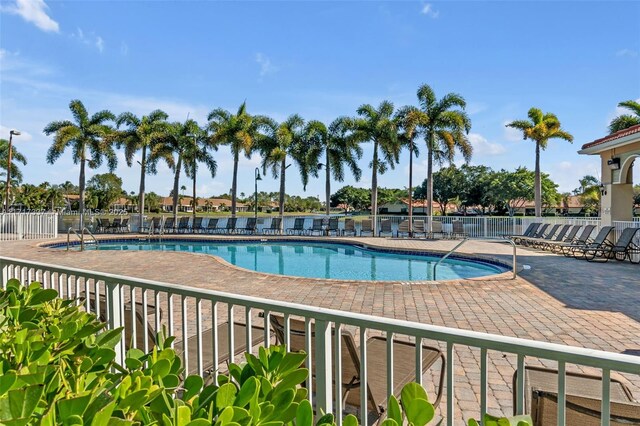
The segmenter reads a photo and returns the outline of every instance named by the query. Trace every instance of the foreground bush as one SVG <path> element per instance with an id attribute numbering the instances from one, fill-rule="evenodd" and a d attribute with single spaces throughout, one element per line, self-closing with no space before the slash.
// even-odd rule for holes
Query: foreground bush
<path id="1" fill-rule="evenodd" d="M 308 378 L 308 370 L 302 367 L 307 355 L 303 353 L 287 353 L 283 346 L 260 348 L 258 356 L 245 353 L 246 361 L 243 365 L 229 364 L 229 375 L 219 375 L 218 383 L 205 385 L 201 376 L 189 376 L 182 380 L 184 370 L 176 353 L 170 346 L 173 337 L 158 336 L 158 345 L 148 355 L 137 349 L 129 349 L 123 366 L 116 363 L 115 345 L 120 341 L 122 329 L 109 330 L 91 314 L 86 313 L 72 301 L 58 299 L 56 290 L 44 289 L 37 282 L 25 287 L 16 280 L 10 280 L 0 294 L 0 424 L 14 426 L 30 424 L 111 426 L 130 425 L 197 426 L 211 425 L 258 426 L 334 426 L 333 414 L 325 414 L 314 420 L 313 410 L 307 399 L 307 389 L 301 386 Z M 416 426 L 424 426 L 434 418 L 434 410 L 423 387 L 411 382 L 402 389 L 400 401 L 390 398 L 387 418 L 383 421 L 383 426 L 398 426 L 406 423 Z M 350 414 L 343 421 L 344 426 L 358 426 L 357 418 Z"/>

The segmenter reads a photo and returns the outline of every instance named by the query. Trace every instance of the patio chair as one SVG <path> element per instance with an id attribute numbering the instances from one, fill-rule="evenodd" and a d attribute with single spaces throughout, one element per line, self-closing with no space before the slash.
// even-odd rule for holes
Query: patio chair
<path id="1" fill-rule="evenodd" d="M 539 226 L 534 232 L 532 232 L 530 236 L 524 237 L 525 236 L 514 237 L 513 240 L 515 244 L 522 244 L 523 239 L 532 238 L 541 238 L 545 236 L 548 228 L 549 228 L 550 224 L 544 223 Z"/>
<path id="2" fill-rule="evenodd" d="M 303 235 L 305 231 L 304 226 L 305 218 L 295 218 L 294 224 L 293 228 L 287 228 L 286 232 L 290 235 Z"/>
<path id="3" fill-rule="evenodd" d="M 193 233 L 197 232 L 201 232 L 203 229 L 202 225 L 203 221 L 203 217 L 195 217 L 195 218 L 191 226 L 191 232 Z"/>
<path id="4" fill-rule="evenodd" d="M 371 234 L 373 237 L 373 221 L 370 219 L 365 219 L 361 221 L 360 237 L 364 234 Z"/>
<path id="5" fill-rule="evenodd" d="M 624 229 L 615 243 L 611 243 L 605 239 L 605 243 L 598 248 L 585 250 L 584 257 L 589 261 L 602 261 L 606 262 L 610 259 L 614 258 L 619 261 L 623 261 L 628 259 L 633 263 L 639 263 L 640 261 L 636 262 L 632 259 L 634 254 L 640 253 L 640 247 L 633 241 L 640 228 L 633 228 L 629 227 Z"/>
<path id="6" fill-rule="evenodd" d="M 412 235 L 412 237 L 416 238 L 420 236 L 427 237 L 427 233 L 425 227 L 425 221 L 423 220 L 415 220 L 413 224 Z"/>
<path id="7" fill-rule="evenodd" d="M 567 242 L 575 240 L 578 232 L 582 227 L 582 225 L 573 225 L 569 231 L 565 235 L 560 238 L 557 237 L 553 240 L 551 242 L 547 242 L 542 248 L 546 250 L 554 250 L 556 244 Z"/>
<path id="8" fill-rule="evenodd" d="M 338 236 L 340 232 L 339 225 L 339 218 L 337 217 L 330 217 L 328 221 L 328 225 L 326 230 L 326 234 L 329 236 L 332 232 L 333 233 L 337 236 Z"/>
<path id="9" fill-rule="evenodd" d="M 380 228 L 378 231 L 378 236 L 380 237 L 384 234 L 389 234 L 387 235 L 393 236 L 392 224 L 391 219 L 386 219 L 381 221 Z"/>
<path id="10" fill-rule="evenodd" d="M 410 236 L 409 227 L 409 222 L 408 220 L 404 220 L 400 222 L 396 235 L 398 237 L 402 235 L 406 235 L 408 237 Z"/>
<path id="11" fill-rule="evenodd" d="M 565 407 L 566 426 L 599 426 L 601 422 L 601 399 L 602 377 L 572 372 L 566 372 L 565 388 L 566 402 Z M 525 412 L 531 414 L 534 426 L 542 426 L 556 424 L 558 404 L 557 386 L 559 373 L 555 370 L 528 366 L 525 369 Z M 610 424 L 618 426 L 625 425 L 640 425 L 640 404 L 634 402 L 630 390 L 619 380 L 611 377 L 610 384 Z M 517 377 L 517 371 L 513 376 L 514 390 Z"/>
<path id="12" fill-rule="evenodd" d="M 175 222 L 173 217 L 168 217 L 164 222 L 163 232 L 166 233 L 173 233 L 176 231 L 175 228 Z"/>
<path id="13" fill-rule="evenodd" d="M 356 236 L 356 232 L 355 221 L 354 219 L 345 219 L 345 223 L 344 228 L 342 231 L 342 235 L 345 236 L 351 235 Z"/>
<path id="14" fill-rule="evenodd" d="M 441 221 L 433 220 L 432 223 L 431 231 L 427 233 L 427 238 L 434 239 L 437 237 L 435 236 L 441 236 L 442 238 L 446 238 L 448 237 L 448 233 L 444 231 L 442 222 Z"/>
<path id="15" fill-rule="evenodd" d="M 594 225 L 587 225 L 580 234 L 580 236 L 574 238 L 573 241 L 567 241 L 560 243 L 555 243 L 553 247 L 553 252 L 565 254 L 570 253 L 571 248 L 575 246 L 584 245 L 592 241 L 590 238 L 591 235 L 596 226 Z"/>
<path id="16" fill-rule="evenodd" d="M 312 236 L 317 232 L 319 236 L 322 236 L 324 232 L 323 224 L 324 220 L 322 218 L 318 219 L 313 219 L 312 226 L 312 227 L 307 229 L 307 231 L 308 235 Z"/>
<path id="17" fill-rule="evenodd" d="M 576 245 L 571 247 L 571 250 L 569 255 L 575 258 L 585 258 L 586 253 L 591 250 L 591 251 L 596 250 L 600 248 L 605 245 L 610 244 L 609 239 L 615 229 L 613 226 L 603 226 L 600 230 L 596 237 L 592 241 L 587 243 L 583 245 Z"/>
<path id="18" fill-rule="evenodd" d="M 144 222 L 140 228 L 141 233 L 142 232 L 147 232 L 151 229 L 155 231 L 155 230 L 159 229 L 160 224 L 161 220 L 161 217 L 153 217 L 145 224 Z"/>
<path id="19" fill-rule="evenodd" d="M 121 222 L 119 227 L 119 231 L 123 233 L 128 232 L 130 232 L 129 223 L 129 218 L 127 217 L 128 218 L 123 218 Z"/>
<path id="20" fill-rule="evenodd" d="M 380 336 L 373 336 L 368 338 L 366 342 L 367 352 L 367 367 L 368 403 L 367 409 L 371 417 L 378 418 L 385 412 L 388 398 L 387 393 L 386 365 L 387 361 L 387 338 Z M 360 352 L 351 333 L 342 329 L 342 350 L 340 355 L 342 360 L 342 399 L 344 404 L 361 410 L 360 391 Z M 403 386 L 407 383 L 415 380 L 415 365 L 416 351 L 415 344 L 404 340 L 394 339 L 393 349 L 394 373 L 393 394 L 398 396 Z M 437 396 L 433 402 L 434 407 L 438 406 L 442 397 L 444 378 L 446 367 L 445 357 L 440 350 L 434 347 L 422 345 L 422 373 L 427 371 L 440 359 L 440 373 Z M 290 318 L 289 337 L 289 352 L 305 351 L 306 344 L 305 321 Z M 281 315 L 271 314 L 270 318 L 272 327 L 278 344 L 284 344 L 284 319 Z M 314 323 L 311 323 L 311 348 L 315 347 Z M 311 368 L 312 378 L 316 375 L 315 363 Z M 332 334 L 335 335 L 335 329 L 332 327 Z M 334 353 L 331 359 L 336 359 Z M 333 344 L 331 349 L 335 351 Z M 331 377 L 335 377 L 334 371 Z"/>
<path id="21" fill-rule="evenodd" d="M 218 227 L 219 218 L 209 218 L 206 229 L 204 227 L 204 231 L 208 233 L 214 233 L 220 230 Z"/>
<path id="22" fill-rule="evenodd" d="M 554 236 L 561 225 L 555 224 L 550 228 L 542 226 L 540 229 L 545 228 L 543 234 L 538 233 L 535 237 L 523 238 L 520 239 L 520 244 L 527 247 L 532 246 L 538 242 L 542 240 L 550 240 Z"/>
<path id="23" fill-rule="evenodd" d="M 240 230 L 240 231 L 246 234 L 252 234 L 256 233 L 256 229 L 257 221 L 255 217 L 249 217 L 251 218 L 247 218 L 246 224 L 244 229 Z"/>
<path id="24" fill-rule="evenodd" d="M 547 244 L 554 242 L 562 242 L 571 225 L 554 225 L 554 226 L 546 238 L 536 239 L 526 239 L 526 244 L 537 249 L 544 249 Z M 554 227 L 557 232 L 553 233 Z"/>
<path id="25" fill-rule="evenodd" d="M 237 218 L 233 217 L 227 219 L 227 221 L 226 226 L 224 230 L 227 234 L 231 234 L 236 232 L 236 230 Z"/>
<path id="26" fill-rule="evenodd" d="M 109 219 L 96 218 L 96 231 L 100 233 L 103 233 L 107 231 L 110 226 Z"/>
<path id="27" fill-rule="evenodd" d="M 179 219 L 177 230 L 177 233 L 185 233 L 189 231 L 189 218 L 188 216 L 184 216 Z"/>
<path id="28" fill-rule="evenodd" d="M 506 239 L 513 239 L 514 241 L 519 238 L 524 237 L 530 237 L 534 235 L 534 234 L 540 226 L 542 224 L 539 222 L 533 222 L 528 225 L 528 226 L 525 231 L 521 234 L 501 234 L 501 238 L 502 237 Z"/>
<path id="29" fill-rule="evenodd" d="M 282 233 L 281 224 L 282 226 L 282 218 L 280 217 L 275 217 L 271 219 L 271 221 L 270 226 L 267 228 L 263 228 L 262 233 L 265 234 L 271 233 L 272 234 L 278 234 L 278 235 Z"/>
<path id="30" fill-rule="evenodd" d="M 451 235 L 450 233 L 451 238 L 455 238 L 459 237 L 462 238 L 466 238 L 470 235 L 465 231 L 463 222 L 459 220 L 454 220 L 452 223 L 452 230 Z"/>
<path id="31" fill-rule="evenodd" d="M 119 231 L 122 222 L 121 218 L 114 218 L 113 222 L 108 226 L 107 230 L 111 231 L 115 233 Z"/>

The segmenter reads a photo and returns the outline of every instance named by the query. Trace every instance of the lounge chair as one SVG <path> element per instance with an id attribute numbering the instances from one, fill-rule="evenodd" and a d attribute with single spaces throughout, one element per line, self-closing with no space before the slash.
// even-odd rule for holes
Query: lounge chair
<path id="1" fill-rule="evenodd" d="M 371 234 L 373 237 L 373 221 L 370 219 L 364 219 L 361 224 L 360 235 L 361 236 L 364 234 Z"/>
<path id="2" fill-rule="evenodd" d="M 565 373 L 566 394 L 565 414 L 567 426 L 599 426 L 601 422 L 601 399 L 602 377 L 591 375 L 569 372 Z M 558 397 L 557 392 L 558 374 L 557 370 L 526 366 L 525 371 L 525 391 L 524 406 L 525 412 L 531 414 L 534 426 L 543 426 L 555 424 L 557 419 Z M 618 426 L 636 424 L 640 424 L 640 404 L 634 402 L 630 390 L 619 380 L 611 377 L 610 384 L 610 424 Z M 514 390 L 517 377 L 517 372 L 513 376 Z"/>
<path id="3" fill-rule="evenodd" d="M 119 231 L 123 233 L 126 232 L 130 232 L 129 225 L 129 218 L 123 218 L 121 223 L 119 227 Z"/>
<path id="4" fill-rule="evenodd" d="M 327 235 L 331 235 L 331 233 L 333 233 L 337 236 L 338 236 L 340 232 L 339 225 L 339 221 L 338 217 L 331 217 L 333 218 L 329 218 L 327 227 L 326 232 Z"/>
<path id="5" fill-rule="evenodd" d="M 175 226 L 175 222 L 173 217 L 169 217 L 165 220 L 163 230 L 164 233 L 173 233 L 176 231 Z"/>
<path id="6" fill-rule="evenodd" d="M 409 222 L 409 220 L 404 220 L 400 222 L 396 235 L 398 238 L 402 235 L 407 235 L 405 236 L 410 237 Z"/>
<path id="7" fill-rule="evenodd" d="M 550 229 L 547 227 L 542 235 L 530 238 L 520 238 L 520 244 L 528 247 L 533 246 L 544 240 L 551 240 L 561 225 L 555 223 Z"/>
<path id="8" fill-rule="evenodd" d="M 322 236 L 324 232 L 323 224 L 324 220 L 320 218 L 321 219 L 313 219 L 312 226 L 312 227 L 307 229 L 307 234 L 313 236 L 316 232 L 320 236 Z"/>
<path id="9" fill-rule="evenodd" d="M 207 225 L 207 227 L 203 230 L 208 233 L 212 233 L 216 232 L 221 229 L 219 228 L 218 227 L 219 218 L 209 218 Z"/>
<path id="10" fill-rule="evenodd" d="M 177 233 L 185 233 L 189 231 L 189 218 L 188 216 L 184 216 L 179 219 L 177 230 Z"/>
<path id="11" fill-rule="evenodd" d="M 415 220 L 413 224 L 412 235 L 412 237 L 416 238 L 417 237 L 422 236 L 426 238 L 427 234 L 425 227 L 425 221 L 423 220 Z"/>
<path id="12" fill-rule="evenodd" d="M 566 242 L 574 241 L 578 232 L 582 227 L 582 225 L 573 225 L 569 231 L 561 238 L 556 237 L 553 241 L 546 243 L 542 248 L 546 250 L 555 250 L 556 244 L 562 244 Z"/>
<path id="13" fill-rule="evenodd" d="M 147 232 L 151 230 L 155 231 L 159 229 L 162 217 L 153 217 L 145 224 L 144 222 L 140 228 L 141 233 L 142 232 Z"/>
<path id="14" fill-rule="evenodd" d="M 528 226 L 524 232 L 525 233 L 519 234 L 502 234 L 501 236 L 506 239 L 515 239 L 513 240 L 523 237 L 532 237 L 540 226 L 542 224 L 539 222 L 533 222 L 528 225 Z"/>
<path id="15" fill-rule="evenodd" d="M 556 243 L 552 246 L 552 250 L 557 253 L 565 254 L 570 253 L 572 247 L 584 245 L 592 241 L 590 237 L 593 231 L 597 227 L 594 225 L 587 225 L 582 231 L 579 236 L 575 237 L 572 241 L 567 241 L 560 243 Z"/>
<path id="16" fill-rule="evenodd" d="M 390 219 L 386 219 L 381 221 L 380 228 L 378 231 L 378 236 L 380 237 L 384 234 L 389 234 L 387 235 L 393 236 L 392 223 Z"/>
<path id="17" fill-rule="evenodd" d="M 459 220 L 454 220 L 452 223 L 452 230 L 451 235 L 450 233 L 451 238 L 455 238 L 459 237 L 462 238 L 466 238 L 470 235 L 465 231 L 463 222 Z"/>
<path id="18" fill-rule="evenodd" d="M 386 366 L 387 360 L 387 338 L 379 336 L 368 337 L 366 342 L 367 352 L 367 359 L 368 411 L 372 417 L 380 417 L 386 408 L 388 398 L 387 391 Z M 351 333 L 343 329 L 342 334 L 342 349 L 341 353 L 342 365 L 342 399 L 344 404 L 356 408 L 361 408 L 360 393 L 360 363 L 359 350 Z M 393 394 L 398 396 L 403 386 L 407 383 L 415 380 L 415 365 L 416 351 L 415 344 L 403 340 L 393 339 L 393 345 L 394 375 Z M 423 373 L 430 369 L 437 361 L 441 359 L 440 374 L 438 392 L 432 404 L 437 408 L 442 396 L 446 362 L 443 354 L 438 348 L 423 345 L 422 355 Z M 290 318 L 289 351 L 306 351 L 305 321 Z M 284 318 L 276 314 L 270 314 L 271 324 L 278 344 L 284 344 Z M 314 323 L 311 327 L 312 334 L 311 343 L 313 349 L 315 346 Z M 315 378 L 315 363 L 311 369 L 311 373 Z M 335 345 L 331 347 L 335 352 Z M 331 358 L 336 359 L 334 353 Z M 335 335 L 334 328 L 331 333 Z M 334 372 L 331 377 L 336 377 Z"/>
<path id="19" fill-rule="evenodd" d="M 513 240 L 515 244 L 521 244 L 524 239 L 531 238 L 541 238 L 545 236 L 548 228 L 549 228 L 550 224 L 541 224 L 530 236 L 526 237 L 514 237 Z"/>
<path id="20" fill-rule="evenodd" d="M 356 231 L 355 222 L 353 219 L 345 219 L 345 225 L 343 230 L 342 231 L 342 235 L 345 236 L 351 235 L 355 236 L 356 235 Z"/>
<path id="21" fill-rule="evenodd" d="M 238 230 L 246 234 L 252 234 L 256 233 L 256 229 L 257 221 L 255 217 L 251 217 L 247 219 L 245 227 L 244 229 Z"/>
<path id="22" fill-rule="evenodd" d="M 108 230 L 115 233 L 119 231 L 120 229 L 121 224 L 122 220 L 119 218 L 114 218 L 113 222 L 107 227 L 107 231 Z"/>
<path id="23" fill-rule="evenodd" d="M 227 219 L 227 222 L 225 227 L 224 230 L 227 234 L 231 234 L 236 232 L 236 230 L 237 218 L 233 217 Z"/>
<path id="24" fill-rule="evenodd" d="M 191 232 L 195 233 L 196 232 L 201 232 L 203 229 L 202 225 L 203 221 L 203 217 L 195 217 L 191 226 Z"/>
<path id="25" fill-rule="evenodd" d="M 96 218 L 96 231 L 100 233 L 104 233 L 108 230 L 110 226 L 109 219 Z"/>
<path id="26" fill-rule="evenodd" d="M 305 218 L 295 218 L 294 224 L 293 228 L 287 228 L 286 232 L 290 235 L 303 235 L 305 231 L 304 226 Z"/>
<path id="27" fill-rule="evenodd" d="M 263 228 L 262 233 L 265 234 L 271 233 L 275 235 L 276 234 L 281 234 L 282 232 L 281 226 L 282 222 L 282 218 L 280 217 L 276 217 L 271 219 L 271 222 L 269 227 L 267 228 Z"/>
<path id="28" fill-rule="evenodd" d="M 527 245 L 539 249 L 543 249 L 549 244 L 556 242 L 562 242 L 571 225 L 555 225 L 550 232 L 549 230 L 549 234 L 546 238 L 536 239 L 525 239 Z M 553 232 L 554 227 L 557 232 Z"/>
<path id="29" fill-rule="evenodd" d="M 427 233 L 427 237 L 431 239 L 435 239 L 437 235 L 443 237 L 441 238 L 446 238 L 448 237 L 448 233 L 444 231 L 442 222 L 440 221 L 433 220 L 432 223 L 431 231 Z"/>
<path id="30" fill-rule="evenodd" d="M 603 226 L 600 230 L 596 237 L 592 241 L 582 245 L 571 246 L 570 253 L 566 256 L 571 256 L 575 258 L 580 258 L 584 259 L 589 251 L 597 250 L 606 245 L 612 245 L 609 241 L 610 236 L 612 235 L 615 229 L 613 226 Z"/>
<path id="31" fill-rule="evenodd" d="M 600 247 L 590 250 L 589 249 L 584 252 L 584 257 L 589 261 L 593 261 L 600 260 L 605 262 L 613 258 L 619 261 L 623 261 L 628 259 L 633 263 L 639 263 L 640 261 L 636 262 L 632 259 L 634 254 L 640 253 L 640 247 L 633 241 L 640 228 L 625 228 L 620 235 L 617 241 L 613 244 L 606 240 L 604 242 Z"/>

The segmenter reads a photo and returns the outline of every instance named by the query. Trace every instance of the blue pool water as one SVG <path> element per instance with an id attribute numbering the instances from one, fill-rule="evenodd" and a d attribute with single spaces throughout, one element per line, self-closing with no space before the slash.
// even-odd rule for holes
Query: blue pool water
<path id="1" fill-rule="evenodd" d="M 365 249 L 353 245 L 328 243 L 271 241 L 267 242 L 254 241 L 232 242 L 227 241 L 173 242 L 169 241 L 160 242 L 100 242 L 97 250 L 138 250 L 179 251 L 215 255 L 238 267 L 260 272 L 300 277 L 351 280 L 411 281 L 433 280 L 433 266 L 440 258 L 436 256 L 394 253 Z M 437 267 L 437 280 L 479 277 L 504 272 L 504 268 L 493 264 L 473 260 L 449 258 Z"/>

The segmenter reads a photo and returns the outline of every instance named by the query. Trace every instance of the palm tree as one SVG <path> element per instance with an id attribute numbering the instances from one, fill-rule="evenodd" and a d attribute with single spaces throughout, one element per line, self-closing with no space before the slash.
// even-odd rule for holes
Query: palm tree
<path id="1" fill-rule="evenodd" d="M 627 109 L 631 111 L 631 114 L 624 114 L 617 117 L 612 120 L 609 126 L 610 133 L 614 133 L 621 130 L 640 124 L 640 103 L 636 101 L 630 100 L 628 101 L 620 102 L 617 107 L 622 107 Z"/>
<path id="2" fill-rule="evenodd" d="M 215 177 L 217 169 L 217 164 L 212 155 L 210 150 L 217 150 L 217 146 L 211 144 L 205 130 L 198 128 L 195 133 L 190 135 L 191 139 L 185 148 L 184 153 L 185 172 L 187 176 L 192 179 L 193 185 L 193 197 L 192 201 L 193 211 L 193 220 L 195 223 L 197 205 L 196 182 L 198 167 L 199 162 L 205 164 L 211 174 L 211 178 Z"/>
<path id="3" fill-rule="evenodd" d="M 472 146 L 467 137 L 471 127 L 471 122 L 464 110 L 466 103 L 463 97 L 454 93 L 449 93 L 439 100 L 430 86 L 424 84 L 417 90 L 417 95 L 420 106 L 420 130 L 424 137 L 427 147 L 427 212 L 429 219 L 429 229 L 431 229 L 432 218 L 433 188 L 433 165 L 434 159 L 440 163 L 447 159 L 451 164 L 455 157 L 456 150 L 460 150 L 466 162 L 470 160 L 473 151 Z"/>
<path id="4" fill-rule="evenodd" d="M 549 140 L 556 138 L 565 140 L 569 142 L 573 142 L 573 136 L 561 128 L 560 122 L 554 114 L 550 113 L 543 113 L 540 109 L 533 107 L 528 112 L 529 120 L 517 120 L 505 125 L 522 131 L 524 140 L 530 139 L 535 142 L 535 213 L 536 217 L 540 217 L 542 212 L 542 195 L 540 165 L 540 150 L 546 149 Z"/>
<path id="5" fill-rule="evenodd" d="M 310 167 L 307 160 L 308 147 L 304 135 L 304 121 L 299 115 L 295 114 L 289 117 L 283 122 L 279 124 L 271 121 L 269 132 L 262 137 L 257 138 L 256 147 L 261 153 L 263 158 L 262 163 L 263 173 L 266 173 L 267 167 L 271 169 L 273 177 L 280 179 L 279 198 L 279 214 L 281 218 L 284 215 L 285 195 L 286 169 L 291 165 L 286 163 L 289 156 L 299 168 L 304 189 L 309 181 Z M 313 169 L 314 171 L 318 168 L 314 163 Z"/>
<path id="6" fill-rule="evenodd" d="M 362 148 L 352 132 L 354 121 L 347 117 L 339 117 L 332 122 L 328 128 L 320 121 L 310 121 L 305 130 L 306 136 L 310 142 L 309 158 L 307 162 L 312 168 L 315 163 L 316 165 L 324 152 L 324 166 L 326 174 L 325 180 L 326 214 L 330 216 L 331 176 L 337 181 L 343 182 L 345 177 L 345 165 L 350 169 L 356 180 L 360 181 L 361 171 L 357 162 L 362 156 Z"/>
<path id="7" fill-rule="evenodd" d="M 399 135 L 402 146 L 406 146 L 409 151 L 409 180 L 408 197 L 409 235 L 412 235 L 413 196 L 413 185 L 412 181 L 413 169 L 413 156 L 418 157 L 419 151 L 415 141 L 420 131 L 420 127 L 428 124 L 425 120 L 425 116 L 418 108 L 411 106 L 405 106 L 396 112 L 396 119 L 399 126 L 403 132 Z"/>
<path id="8" fill-rule="evenodd" d="M 22 173 L 18 166 L 14 163 L 17 162 L 26 165 L 27 163 L 26 157 L 16 149 L 14 145 L 12 145 L 12 153 L 11 174 L 12 180 L 18 181 L 18 183 L 22 181 L 23 177 Z M 7 176 L 6 175 L 8 160 L 8 155 L 9 141 L 5 139 L 0 139 L 0 170 L 4 170 L 1 175 Z"/>
<path id="9" fill-rule="evenodd" d="M 354 121 L 354 136 L 355 140 L 364 142 L 369 141 L 373 143 L 373 156 L 370 166 L 372 170 L 371 210 L 373 217 L 373 230 L 375 235 L 376 230 L 377 202 L 378 174 L 384 174 L 388 168 L 394 168 L 399 160 L 399 153 L 401 148 L 397 132 L 398 126 L 393 117 L 394 107 L 392 103 L 388 101 L 382 101 L 377 109 L 368 104 L 360 106 L 357 111 L 358 117 Z"/>
<path id="10" fill-rule="evenodd" d="M 215 146 L 225 144 L 230 146 L 234 161 L 232 185 L 231 192 L 231 213 L 235 218 L 236 212 L 237 176 L 240 153 L 244 153 L 246 158 L 250 158 L 252 152 L 255 139 L 259 137 L 259 132 L 267 126 L 270 120 L 263 116 L 252 116 L 247 113 L 246 108 L 246 102 L 243 102 L 235 115 L 221 108 L 213 110 L 208 116 L 209 123 L 208 128 L 211 134 L 211 141 Z"/>
<path id="11" fill-rule="evenodd" d="M 105 158 L 110 171 L 114 170 L 117 164 L 117 158 L 113 147 L 106 138 L 113 129 L 104 122 L 116 120 L 114 114 L 107 110 L 102 110 L 89 117 L 87 110 L 80 100 L 72 100 L 69 105 L 75 123 L 67 120 L 50 122 L 42 131 L 47 135 L 55 134 L 53 145 L 49 149 L 47 153 L 47 160 L 51 165 L 62 155 L 67 148 L 71 148 L 74 164 L 80 164 L 79 191 L 80 229 L 84 229 L 85 185 L 85 168 L 87 164 L 90 168 L 94 169 L 100 166 Z"/>
<path id="12" fill-rule="evenodd" d="M 144 213 L 145 201 L 145 178 L 147 173 L 155 174 L 157 172 L 156 167 L 157 160 L 149 163 L 149 159 L 152 145 L 155 140 L 161 137 L 166 129 L 166 122 L 168 115 L 164 112 L 160 110 L 155 110 L 148 115 L 140 118 L 129 112 L 122 113 L 117 117 L 116 122 L 118 129 L 122 126 L 126 126 L 126 129 L 115 132 L 112 136 L 118 147 L 124 146 L 127 165 L 131 168 L 135 154 L 141 149 L 141 161 L 139 162 L 141 170 L 138 198 L 139 220 L 140 226 L 142 226 Z"/>

